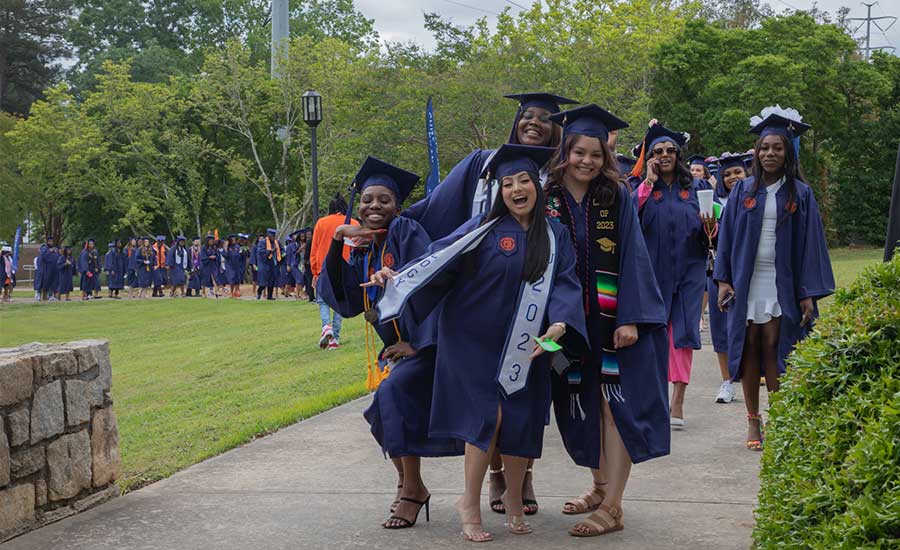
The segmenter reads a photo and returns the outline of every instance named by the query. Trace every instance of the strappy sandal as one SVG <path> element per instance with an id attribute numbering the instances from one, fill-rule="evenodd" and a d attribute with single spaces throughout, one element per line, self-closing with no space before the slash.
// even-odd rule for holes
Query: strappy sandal
<path id="1" fill-rule="evenodd" d="M 463 522 L 462 525 L 462 529 L 461 533 L 464 539 L 468 542 L 479 543 L 493 541 L 493 536 L 488 532 L 484 531 L 481 522 L 467 523 Z M 465 526 L 476 526 L 479 528 L 468 533 Z"/>
<path id="2" fill-rule="evenodd" d="M 381 525 L 387 529 L 404 529 L 413 527 L 416 523 L 423 506 L 424 506 L 426 515 L 426 522 L 430 522 L 430 502 L 431 494 L 424 501 L 420 501 L 406 497 L 400 497 L 400 502 L 410 502 L 419 506 L 416 512 L 414 519 L 411 521 L 406 518 L 395 515 L 393 515 Z M 393 521 L 400 522 L 395 524 L 390 523 Z"/>
<path id="3" fill-rule="evenodd" d="M 493 512 L 501 514 L 505 514 L 506 510 L 502 498 L 505 491 L 497 497 L 489 501 L 490 508 Z M 503 475 L 504 469 L 502 468 L 498 470 L 493 470 L 489 469 L 489 475 Z M 489 484 L 493 486 L 494 482 L 489 478 Z"/>
<path id="4" fill-rule="evenodd" d="M 398 484 L 397 487 L 398 491 L 396 496 L 389 509 L 389 511 L 392 515 L 395 511 L 400 502 L 401 492 L 404 484 Z"/>
<path id="5" fill-rule="evenodd" d="M 512 516 L 514 515 L 508 515 L 506 525 L 511 533 L 518 535 L 532 534 L 533 530 L 529 523 L 524 519 L 524 515 Z"/>
<path id="6" fill-rule="evenodd" d="M 605 492 L 602 485 L 595 482 L 591 491 L 579 497 L 565 503 L 562 513 L 566 515 L 579 515 L 595 511 L 602 503 L 605 497 Z"/>
<path id="7" fill-rule="evenodd" d="M 762 415 L 758 413 L 755 414 L 749 413 L 747 415 L 748 423 L 752 420 L 756 420 L 759 422 L 760 434 L 760 439 L 747 440 L 746 445 L 746 449 L 754 451 L 763 451 L 764 433 L 764 425 Z"/>
<path id="8" fill-rule="evenodd" d="M 539 510 L 538 502 L 534 499 L 527 499 L 523 498 L 523 511 L 526 516 L 531 516 L 536 514 Z M 526 476 L 531 473 L 533 481 L 533 468 L 528 468 L 526 471 Z M 532 493 L 533 491 L 533 483 L 532 485 Z"/>
<path id="9" fill-rule="evenodd" d="M 576 537 L 593 537 L 607 534 L 623 530 L 624 528 L 622 511 L 616 508 L 601 504 L 596 511 L 592 513 L 589 517 L 575 525 L 568 531 L 571 536 Z"/>

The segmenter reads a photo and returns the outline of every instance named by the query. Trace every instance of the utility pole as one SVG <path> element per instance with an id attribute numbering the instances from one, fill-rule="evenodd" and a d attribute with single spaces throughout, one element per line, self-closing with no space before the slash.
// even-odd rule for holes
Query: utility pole
<path id="1" fill-rule="evenodd" d="M 288 0 L 272 0 L 271 7 L 271 72 L 272 76 L 277 78 L 281 76 L 280 65 L 283 60 L 283 56 L 287 56 L 287 48 L 289 29 L 289 11 Z"/>
<path id="2" fill-rule="evenodd" d="M 861 21 L 860 25 L 851 33 L 854 34 L 865 24 L 866 28 L 865 48 L 863 48 L 865 55 L 865 59 L 869 59 L 873 50 L 888 50 L 892 52 L 896 49 L 892 46 L 881 46 L 871 47 L 871 26 L 874 25 L 883 34 L 893 26 L 898 17 L 888 16 L 872 17 L 871 8 L 879 3 L 877 2 L 869 3 L 861 2 L 861 5 L 867 7 L 867 17 L 863 18 L 848 18 L 847 21 Z M 882 20 L 891 20 L 884 29 L 878 22 Z"/>

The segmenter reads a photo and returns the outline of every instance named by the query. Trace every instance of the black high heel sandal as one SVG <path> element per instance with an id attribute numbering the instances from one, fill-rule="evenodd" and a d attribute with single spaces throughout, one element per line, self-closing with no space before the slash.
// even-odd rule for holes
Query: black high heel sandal
<path id="1" fill-rule="evenodd" d="M 416 523 L 423 506 L 424 506 L 426 515 L 426 521 L 430 523 L 430 511 L 429 507 L 431 495 L 429 495 L 424 501 L 420 501 L 406 497 L 401 497 L 401 501 L 410 502 L 419 506 L 414 519 L 411 521 L 405 518 L 393 515 L 381 525 L 387 529 L 404 529 L 413 527 Z M 402 522 L 396 525 L 388 525 L 391 520 Z"/>

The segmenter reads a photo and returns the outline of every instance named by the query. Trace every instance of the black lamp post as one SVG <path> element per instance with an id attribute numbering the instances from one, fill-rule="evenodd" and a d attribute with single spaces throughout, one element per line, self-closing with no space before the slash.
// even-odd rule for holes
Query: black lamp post
<path id="1" fill-rule="evenodd" d="M 302 99 L 303 121 L 310 126 L 311 136 L 312 169 L 313 211 L 313 222 L 317 221 L 319 217 L 318 212 L 318 178 L 317 155 L 317 143 L 316 128 L 322 120 L 322 96 L 317 92 L 313 90 L 308 90 L 303 94 Z"/>

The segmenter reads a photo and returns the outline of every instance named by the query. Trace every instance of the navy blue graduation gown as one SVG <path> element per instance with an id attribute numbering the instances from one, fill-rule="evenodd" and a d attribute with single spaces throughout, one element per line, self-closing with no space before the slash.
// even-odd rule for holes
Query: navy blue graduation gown
<path id="1" fill-rule="evenodd" d="M 56 268 L 58 273 L 58 284 L 55 292 L 62 294 L 71 293 L 74 289 L 73 280 L 76 268 L 76 261 L 74 257 L 60 254 L 58 259 Z"/>
<path id="2" fill-rule="evenodd" d="M 137 248 L 125 249 L 126 261 L 126 284 L 131 288 L 137 287 L 137 269 L 136 256 Z"/>
<path id="3" fill-rule="evenodd" d="M 778 369 L 781 374 L 785 369 L 785 359 L 796 344 L 810 332 L 812 323 L 804 327 L 799 326 L 801 319 L 800 300 L 812 297 L 814 304 L 814 318 L 818 317 L 817 300 L 834 293 L 835 284 L 821 217 L 811 188 L 798 180 L 796 184 L 796 195 L 792 203 L 788 205 L 788 189 L 783 185 L 775 195 L 779 220 L 776 230 L 776 282 L 778 302 L 782 311 L 778 355 Z M 737 182 L 732 190 L 720 224 L 714 280 L 730 283 L 735 290 L 736 298 L 726 314 L 729 338 L 728 355 L 729 371 L 733 381 L 741 378 L 740 366 L 746 333 L 748 297 L 761 231 L 766 200 L 771 200 L 764 184 L 752 195 L 753 177 Z"/>
<path id="4" fill-rule="evenodd" d="M 155 262 L 151 267 L 153 282 L 153 287 L 160 287 L 168 285 L 168 270 L 164 267 L 159 267 Z M 158 259 L 156 255 L 163 254 L 168 255 L 168 251 L 171 247 L 165 247 L 161 250 L 158 248 L 154 248 L 154 257 Z M 165 257 L 161 259 L 165 262 Z"/>
<path id="5" fill-rule="evenodd" d="M 258 242 L 250 246 L 249 259 L 248 261 L 250 265 L 252 282 L 256 284 L 258 280 Z"/>
<path id="6" fill-rule="evenodd" d="M 111 249 L 106 254 L 104 260 L 104 270 L 107 276 L 107 287 L 111 290 L 123 290 L 125 281 L 125 268 L 126 262 L 123 253 L 115 249 Z"/>
<path id="7" fill-rule="evenodd" d="M 153 284 L 153 267 L 156 261 L 156 256 L 155 251 L 151 248 L 145 253 L 142 249 L 138 248 L 135 252 L 135 260 L 137 267 L 137 286 L 140 288 L 150 288 Z"/>
<path id="8" fill-rule="evenodd" d="M 187 271 L 190 267 L 190 262 L 189 257 L 190 253 L 188 249 L 184 247 L 173 246 L 169 249 L 166 261 L 169 268 L 169 275 L 170 283 L 174 286 L 178 286 L 185 285 L 187 281 Z"/>
<path id="9" fill-rule="evenodd" d="M 187 249 L 189 264 L 188 289 L 198 291 L 202 289 L 201 280 L 202 256 L 202 249 L 199 248 L 195 251 L 193 247 Z"/>
<path id="10" fill-rule="evenodd" d="M 60 255 L 57 248 L 43 244 L 40 248 L 40 261 L 41 265 L 39 271 L 41 280 L 39 289 L 51 293 L 56 292 L 58 284 L 58 271 L 57 262 Z"/>
<path id="11" fill-rule="evenodd" d="M 711 273 L 707 277 L 706 288 L 708 295 L 709 327 L 713 348 L 716 353 L 727 353 L 728 349 L 728 338 L 726 314 L 720 311 L 717 305 L 717 298 L 718 288 Z M 724 185 L 720 181 L 713 201 L 719 204 L 723 204 L 719 194 Z"/>
<path id="12" fill-rule="evenodd" d="M 278 284 L 279 270 L 279 265 L 275 253 L 275 246 L 273 243 L 271 252 L 266 249 L 267 239 L 264 238 L 258 242 L 256 247 L 257 251 L 257 265 L 258 269 L 257 276 L 257 282 L 259 286 L 275 286 Z M 282 254 L 285 252 L 282 247 Z"/>
<path id="13" fill-rule="evenodd" d="M 287 246 L 287 259 L 286 263 L 290 268 L 288 275 L 288 284 L 296 286 L 303 284 L 303 274 L 300 265 L 300 244 L 296 242 L 293 242 Z"/>
<path id="14" fill-rule="evenodd" d="M 616 426 L 633 462 L 637 463 L 670 454 L 670 433 L 667 385 L 668 361 L 667 318 L 665 305 L 655 280 L 647 275 L 652 272 L 652 265 L 641 230 L 632 199 L 626 187 L 622 186 L 619 191 L 618 214 L 618 255 L 619 264 L 616 327 L 633 324 L 638 328 L 638 341 L 633 345 L 617 350 L 616 355 L 619 364 L 621 392 L 625 402 L 612 399 L 609 403 Z M 582 467 L 599 468 L 601 449 L 601 400 L 600 377 L 603 341 L 597 300 L 592 294 L 587 326 L 591 345 L 590 364 L 581 368 L 581 380 L 577 395 L 585 417 L 573 416 L 573 396 L 566 376 L 552 372 L 554 412 L 564 445 L 574 462 Z M 580 239 L 586 239 L 588 234 L 584 216 L 574 216 L 573 221 Z"/>
<path id="15" fill-rule="evenodd" d="M 409 313 L 404 313 L 397 321 L 397 327 L 391 322 L 373 326 L 385 345 L 397 343 L 397 328 L 403 340 L 410 343 L 417 353 L 398 362 L 375 392 L 371 406 L 364 413 L 373 435 L 387 455 L 393 458 L 404 456 L 422 456 L 433 457 L 462 455 L 465 447 L 461 441 L 447 437 L 429 437 L 428 432 L 432 401 L 433 382 L 435 365 L 436 323 L 437 312 L 417 323 Z M 431 241 L 424 229 L 414 220 L 398 217 L 391 222 L 383 248 L 374 245 L 372 265 L 368 265 L 369 249 L 353 249 L 349 263 L 342 258 L 343 243 L 339 242 L 330 249 L 317 286 L 323 301 L 345 318 L 354 317 L 364 311 L 364 289 L 358 286 L 369 279 L 369 271 L 381 269 L 382 252 L 385 265 L 396 269 L 424 254 Z M 374 294 L 372 305 L 383 296 L 383 288 L 369 291 Z"/>
<path id="16" fill-rule="evenodd" d="M 470 257 L 459 258 L 424 288 L 411 297 L 407 307 L 415 319 L 422 319 L 446 297 L 440 309 L 434 391 L 430 429 L 431 436 L 461 439 L 486 451 L 495 430 L 498 408 L 502 409 L 502 421 L 497 444 L 501 453 L 513 456 L 536 458 L 541 456 L 544 428 L 550 405 L 550 354 L 543 354 L 532 362 L 525 388 L 507 398 L 503 397 L 497 380 L 508 333 L 518 304 L 526 246 L 526 232 L 512 217 L 506 216 L 484 239 Z M 562 343 L 568 347 L 587 349 L 581 287 L 575 272 L 575 256 L 568 230 L 560 224 L 549 222 L 556 240 L 557 261 L 542 331 L 552 322 L 565 322 L 569 327 Z M 430 247 L 430 251 L 442 250 L 479 225 L 484 218 L 479 215 Z M 516 242 L 510 251 L 508 243 L 510 238 Z M 501 238 L 506 246 L 500 247 Z"/>
<path id="17" fill-rule="evenodd" d="M 683 189 L 676 183 L 670 187 L 659 179 L 639 213 L 641 227 L 654 270 L 656 279 L 666 306 L 667 317 L 672 325 L 674 345 L 676 349 L 701 349 L 699 325 L 702 312 L 702 300 L 706 285 L 707 239 L 699 213 L 697 190 L 703 188 L 702 182 L 695 179 L 689 189 Z"/>
<path id="18" fill-rule="evenodd" d="M 226 262 L 228 266 L 228 283 L 232 285 L 238 285 L 242 283 L 244 266 L 242 253 L 240 245 L 234 244 L 226 248 Z"/>
<path id="19" fill-rule="evenodd" d="M 214 247 L 207 247 L 205 246 L 201 248 L 201 265 L 200 274 L 201 286 L 205 288 L 211 288 L 215 286 L 215 280 L 218 270 L 218 250 Z"/>
<path id="20" fill-rule="evenodd" d="M 432 193 L 403 211 L 401 215 L 416 220 L 425 228 L 432 240 L 442 239 L 472 218 L 472 205 L 480 175 L 487 160 L 494 151 L 477 149 L 471 153 L 457 164 L 440 184 L 436 186 Z"/>
<path id="21" fill-rule="evenodd" d="M 92 252 L 87 249 L 83 249 L 79 257 L 78 266 L 79 273 L 81 274 L 80 287 L 83 292 L 91 292 L 100 290 L 100 282 L 99 278 L 100 272 L 100 265 L 98 255 L 95 248 Z"/>

